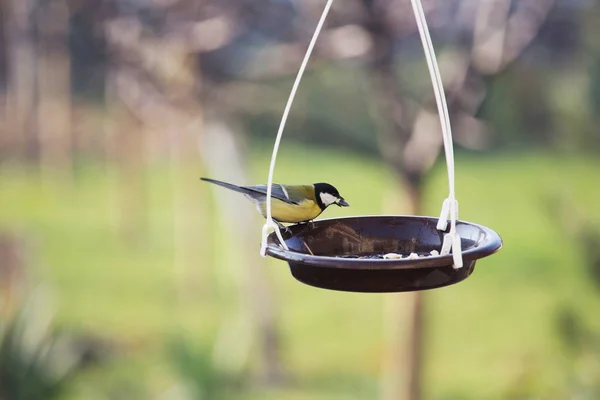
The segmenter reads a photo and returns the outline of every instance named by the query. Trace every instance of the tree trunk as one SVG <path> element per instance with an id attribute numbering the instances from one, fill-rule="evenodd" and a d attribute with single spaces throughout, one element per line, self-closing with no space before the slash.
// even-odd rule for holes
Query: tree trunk
<path id="1" fill-rule="evenodd" d="M 111 130 L 109 134 L 109 152 L 115 159 L 118 187 L 117 191 L 118 197 L 119 216 L 118 227 L 123 239 L 132 244 L 137 244 L 146 226 L 146 194 L 144 180 L 144 167 L 146 152 L 146 134 L 144 125 L 123 98 L 118 80 L 132 79 L 120 68 L 116 66 L 107 73 L 107 105 L 109 109 L 110 126 Z"/>
<path id="2" fill-rule="evenodd" d="M 72 139 L 71 122 L 70 55 L 67 47 L 68 39 L 69 13 L 67 4 L 60 0 L 54 0 L 43 7 L 37 14 L 37 21 L 39 34 L 37 51 L 38 55 L 37 72 L 38 81 L 37 126 L 42 174 L 46 176 L 59 176 L 64 178 L 71 174 L 71 143 Z"/>
<path id="3" fill-rule="evenodd" d="M 10 139 L 11 146 L 16 157 L 26 158 L 35 155 L 34 127 L 35 93 L 35 84 L 36 80 L 35 67 L 36 63 L 35 54 L 34 28 L 31 22 L 35 0 L 7 0 L 6 30 L 7 60 L 7 84 L 6 119 L 7 123 L 6 134 Z"/>
<path id="4" fill-rule="evenodd" d="M 4 321 L 9 320 L 19 309 L 24 299 L 28 280 L 28 267 L 27 246 L 24 238 L 9 232 L 0 232 L 0 318 Z"/>
<path id="5" fill-rule="evenodd" d="M 422 379 L 423 339 L 425 328 L 424 312 L 425 308 L 425 299 L 420 291 L 386 296 L 384 318 L 385 318 L 384 331 L 387 350 L 382 364 L 381 400 L 417 400 L 422 398 L 421 383 Z M 390 204 L 384 204 L 383 208 L 393 213 L 420 214 L 422 199 L 421 188 L 420 184 L 410 184 L 407 179 L 402 179 L 405 190 L 405 200 L 402 205 Z"/>
<path id="6" fill-rule="evenodd" d="M 382 156 L 398 177 L 406 193 L 406 205 L 400 212 L 418 215 L 421 209 L 422 179 L 423 175 L 439 152 L 439 146 L 432 146 L 427 143 L 414 143 L 413 138 L 420 133 L 407 117 L 407 103 L 399 93 L 399 83 L 395 76 L 394 51 L 394 35 L 386 29 L 381 9 L 374 8 L 372 2 L 364 1 L 371 19 L 367 25 L 371 33 L 375 46 L 371 63 L 372 85 L 368 90 L 371 94 L 370 111 L 377 128 L 379 146 Z M 387 296 L 386 331 L 388 346 L 388 357 L 383 360 L 381 400 L 419 400 L 421 396 L 422 340 L 424 325 L 423 314 L 424 302 L 421 292 Z M 412 148 L 407 153 L 407 147 L 412 144 Z"/>
<path id="7" fill-rule="evenodd" d="M 407 364 L 406 377 L 406 384 L 403 392 L 399 399 L 418 400 L 422 398 L 422 392 L 421 388 L 422 378 L 423 352 L 423 339 L 425 328 L 425 320 L 424 316 L 425 304 L 425 299 L 422 292 L 412 292 L 405 295 L 406 306 L 408 310 L 406 318 L 407 324 L 410 328 L 405 347 Z M 412 215 L 421 215 L 422 193 L 422 189 L 419 184 L 414 184 L 406 183 L 406 191 L 408 198 L 408 212 Z"/>
<path id="8" fill-rule="evenodd" d="M 195 116 L 181 119 L 171 115 L 171 124 L 166 130 L 170 138 L 170 159 L 173 202 L 173 224 L 174 264 L 176 276 L 176 286 L 180 299 L 185 299 L 188 293 L 197 292 L 196 284 L 202 282 L 201 274 L 205 271 L 197 269 L 197 255 L 206 255 L 208 248 L 206 243 L 205 220 L 205 209 L 203 200 L 198 201 L 198 197 L 205 188 L 204 185 L 198 185 L 198 176 L 189 174 L 191 167 L 198 164 L 194 160 L 198 158 L 197 142 L 203 129 L 202 117 L 200 104 L 197 104 Z M 199 175 L 203 171 L 197 171 Z"/>
<path id="9" fill-rule="evenodd" d="M 238 357 L 245 355 L 249 357 L 249 352 L 252 347 L 258 348 L 260 362 L 259 371 L 260 379 L 269 384 L 276 384 L 281 382 L 284 376 L 281 365 L 280 348 L 280 337 L 277 325 L 277 314 L 276 303 L 266 272 L 266 262 L 259 256 L 260 230 L 261 226 L 255 208 L 241 195 L 216 187 L 214 192 L 218 199 L 220 218 L 227 228 L 227 240 L 222 248 L 228 252 L 228 256 L 220 259 L 235 269 L 226 274 L 230 277 L 238 277 L 232 282 L 223 282 L 228 286 L 233 284 L 239 294 L 239 307 L 238 314 L 244 315 L 246 331 L 235 330 L 225 331 L 220 339 L 223 359 L 231 356 L 223 353 L 230 349 L 246 335 L 255 339 L 249 341 L 248 346 Z M 232 118 L 219 118 L 212 122 L 207 122 L 206 134 L 207 138 L 205 157 L 209 172 L 223 180 L 238 183 L 247 183 L 249 178 L 246 172 L 243 147 L 239 138 L 239 132 L 234 132 L 231 123 L 224 123 Z M 236 363 L 240 367 L 249 360 L 238 359 Z M 222 271 L 227 267 L 222 265 L 218 268 Z"/>

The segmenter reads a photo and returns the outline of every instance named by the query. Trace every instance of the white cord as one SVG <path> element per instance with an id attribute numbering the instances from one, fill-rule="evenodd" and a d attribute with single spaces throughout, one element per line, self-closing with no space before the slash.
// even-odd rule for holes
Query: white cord
<path id="1" fill-rule="evenodd" d="M 444 236 L 444 240 L 441 251 L 441 255 L 449 254 L 450 250 L 453 250 L 454 268 L 461 268 L 463 264 L 460 238 L 456 231 L 456 221 L 458 217 L 458 203 L 455 198 L 454 181 L 454 161 L 452 135 L 447 104 L 438 65 L 424 12 L 420 0 L 411 0 L 412 5 L 430 73 L 437 105 L 441 126 L 448 172 L 449 188 L 449 197 L 444 200 L 440 217 L 437 227 L 438 230 L 446 230 L 449 217 L 451 225 L 450 232 Z M 262 231 L 261 255 L 266 256 L 267 239 L 270 229 L 274 229 L 283 249 L 288 250 L 277 224 L 273 221 L 271 211 L 271 198 L 273 178 L 277 155 L 283 132 L 291 107 L 301 80 L 325 20 L 334 0 L 328 0 L 312 38 L 294 83 L 281 120 L 273 150 L 268 177 L 266 206 L 267 212 L 266 221 Z"/>
<path id="2" fill-rule="evenodd" d="M 455 197 L 454 180 L 454 157 L 453 150 L 452 133 L 447 104 L 442 81 L 438 65 L 424 12 L 420 0 L 411 0 L 412 6 L 417 24 L 433 86 L 437 106 L 441 124 L 443 140 L 447 165 L 449 185 L 449 194 L 448 198 L 444 200 L 440 217 L 436 228 L 443 231 L 447 229 L 448 221 L 449 216 L 451 225 L 449 234 L 444 235 L 443 245 L 439 254 L 446 255 L 453 249 L 453 256 L 454 268 L 461 268 L 463 265 L 460 236 L 456 233 L 456 221 L 458 218 L 458 202 Z"/>
<path id="3" fill-rule="evenodd" d="M 294 83 L 281 120 L 273 150 L 268 177 L 266 207 L 267 214 L 265 224 L 262 230 L 261 256 L 266 257 L 267 239 L 270 228 L 275 231 L 281 245 L 285 250 L 289 250 L 283 239 L 279 228 L 272 219 L 271 208 L 271 198 L 273 178 L 277 155 L 283 132 L 294 98 L 318 37 L 333 2 L 333 0 L 328 0 L 312 38 Z"/>

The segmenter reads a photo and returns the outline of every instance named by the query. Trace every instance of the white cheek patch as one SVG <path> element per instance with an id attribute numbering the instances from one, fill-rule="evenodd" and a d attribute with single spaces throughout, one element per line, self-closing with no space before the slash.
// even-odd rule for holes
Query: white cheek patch
<path id="1" fill-rule="evenodd" d="M 338 198 L 328 193 L 320 193 L 320 198 L 322 202 L 325 206 L 328 206 L 337 202 L 338 200 Z"/>

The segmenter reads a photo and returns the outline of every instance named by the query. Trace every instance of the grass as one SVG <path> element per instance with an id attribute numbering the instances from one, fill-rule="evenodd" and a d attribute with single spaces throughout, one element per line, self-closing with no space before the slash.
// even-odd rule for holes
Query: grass
<path id="1" fill-rule="evenodd" d="M 22 232 L 31 242 L 33 268 L 37 280 L 50 284 L 56 297 L 57 323 L 78 332 L 90 332 L 120 343 L 117 357 L 80 377 L 71 397 L 91 399 L 122 398 L 154 398 L 179 383 L 164 345 L 175 335 L 194 343 L 210 346 L 223 321 L 232 321 L 246 309 L 239 289 L 245 278 L 244 256 L 231 253 L 210 190 L 198 181 L 199 165 L 178 172 L 187 204 L 184 230 L 192 245 L 182 253 L 173 243 L 172 171 L 161 165 L 150 165 L 145 172 L 147 216 L 138 239 L 125 240 L 120 231 L 119 186 L 114 169 L 84 165 L 78 169 L 73 185 L 60 181 L 41 181 L 33 170 L 5 167 L 0 178 L 0 229 Z M 553 325 L 556 308 L 563 304 L 574 305 L 588 322 L 600 330 L 596 315 L 600 299 L 587 279 L 577 245 L 546 206 L 550 198 L 566 199 L 566 210 L 584 216 L 586 220 L 600 227 L 600 192 L 597 185 L 598 160 L 538 153 L 483 155 L 457 154 L 457 190 L 462 219 L 480 223 L 498 231 L 504 239 L 504 250 L 480 262 L 473 276 L 461 284 L 427 293 L 426 388 L 427 399 L 506 399 L 523 376 L 532 373 L 535 377 L 528 385 L 543 398 L 560 398 L 566 363 Z M 284 360 L 296 383 L 290 388 L 264 390 L 256 387 L 238 399 L 372 399 L 377 397 L 381 358 L 386 352 L 383 329 L 384 304 L 402 295 L 373 295 L 329 292 L 302 285 L 292 279 L 285 264 L 271 259 L 262 267 L 273 284 L 283 338 Z M 327 210 L 325 217 L 402 212 L 401 192 L 391 173 L 376 160 L 329 150 L 317 150 L 289 145 L 282 147 L 275 180 L 285 182 L 331 181 L 337 186 L 353 208 Z M 437 215 L 447 190 L 444 164 L 438 163 L 427 180 L 424 214 Z M 256 147 L 250 156 L 251 173 L 256 183 L 266 179 L 269 148 Z M 259 240 L 261 223 L 257 217 L 255 240 Z"/>

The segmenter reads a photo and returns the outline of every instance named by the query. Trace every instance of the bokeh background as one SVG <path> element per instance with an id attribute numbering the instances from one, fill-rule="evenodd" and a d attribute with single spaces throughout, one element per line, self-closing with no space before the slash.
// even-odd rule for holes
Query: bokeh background
<path id="1" fill-rule="evenodd" d="M 285 263 L 258 256 L 262 220 L 243 197 L 197 180 L 201 175 L 241 184 L 266 183 L 271 149 L 286 99 L 325 0 L 2 0 L 0 8 L 0 399 L 446 399 L 600 399 L 600 118 L 600 3 L 596 0 L 423 0 L 445 85 L 455 138 L 457 195 L 463 219 L 491 227 L 504 237 L 504 249 L 479 263 L 474 275 L 460 284 L 420 294 L 360 294 L 331 292 L 302 285 L 292 278 Z M 332 182 L 353 207 L 327 210 L 324 217 L 372 214 L 438 215 L 448 189 L 439 123 L 423 53 L 408 0 L 336 0 L 291 111 L 276 169 L 276 182 L 292 183 Z"/>

